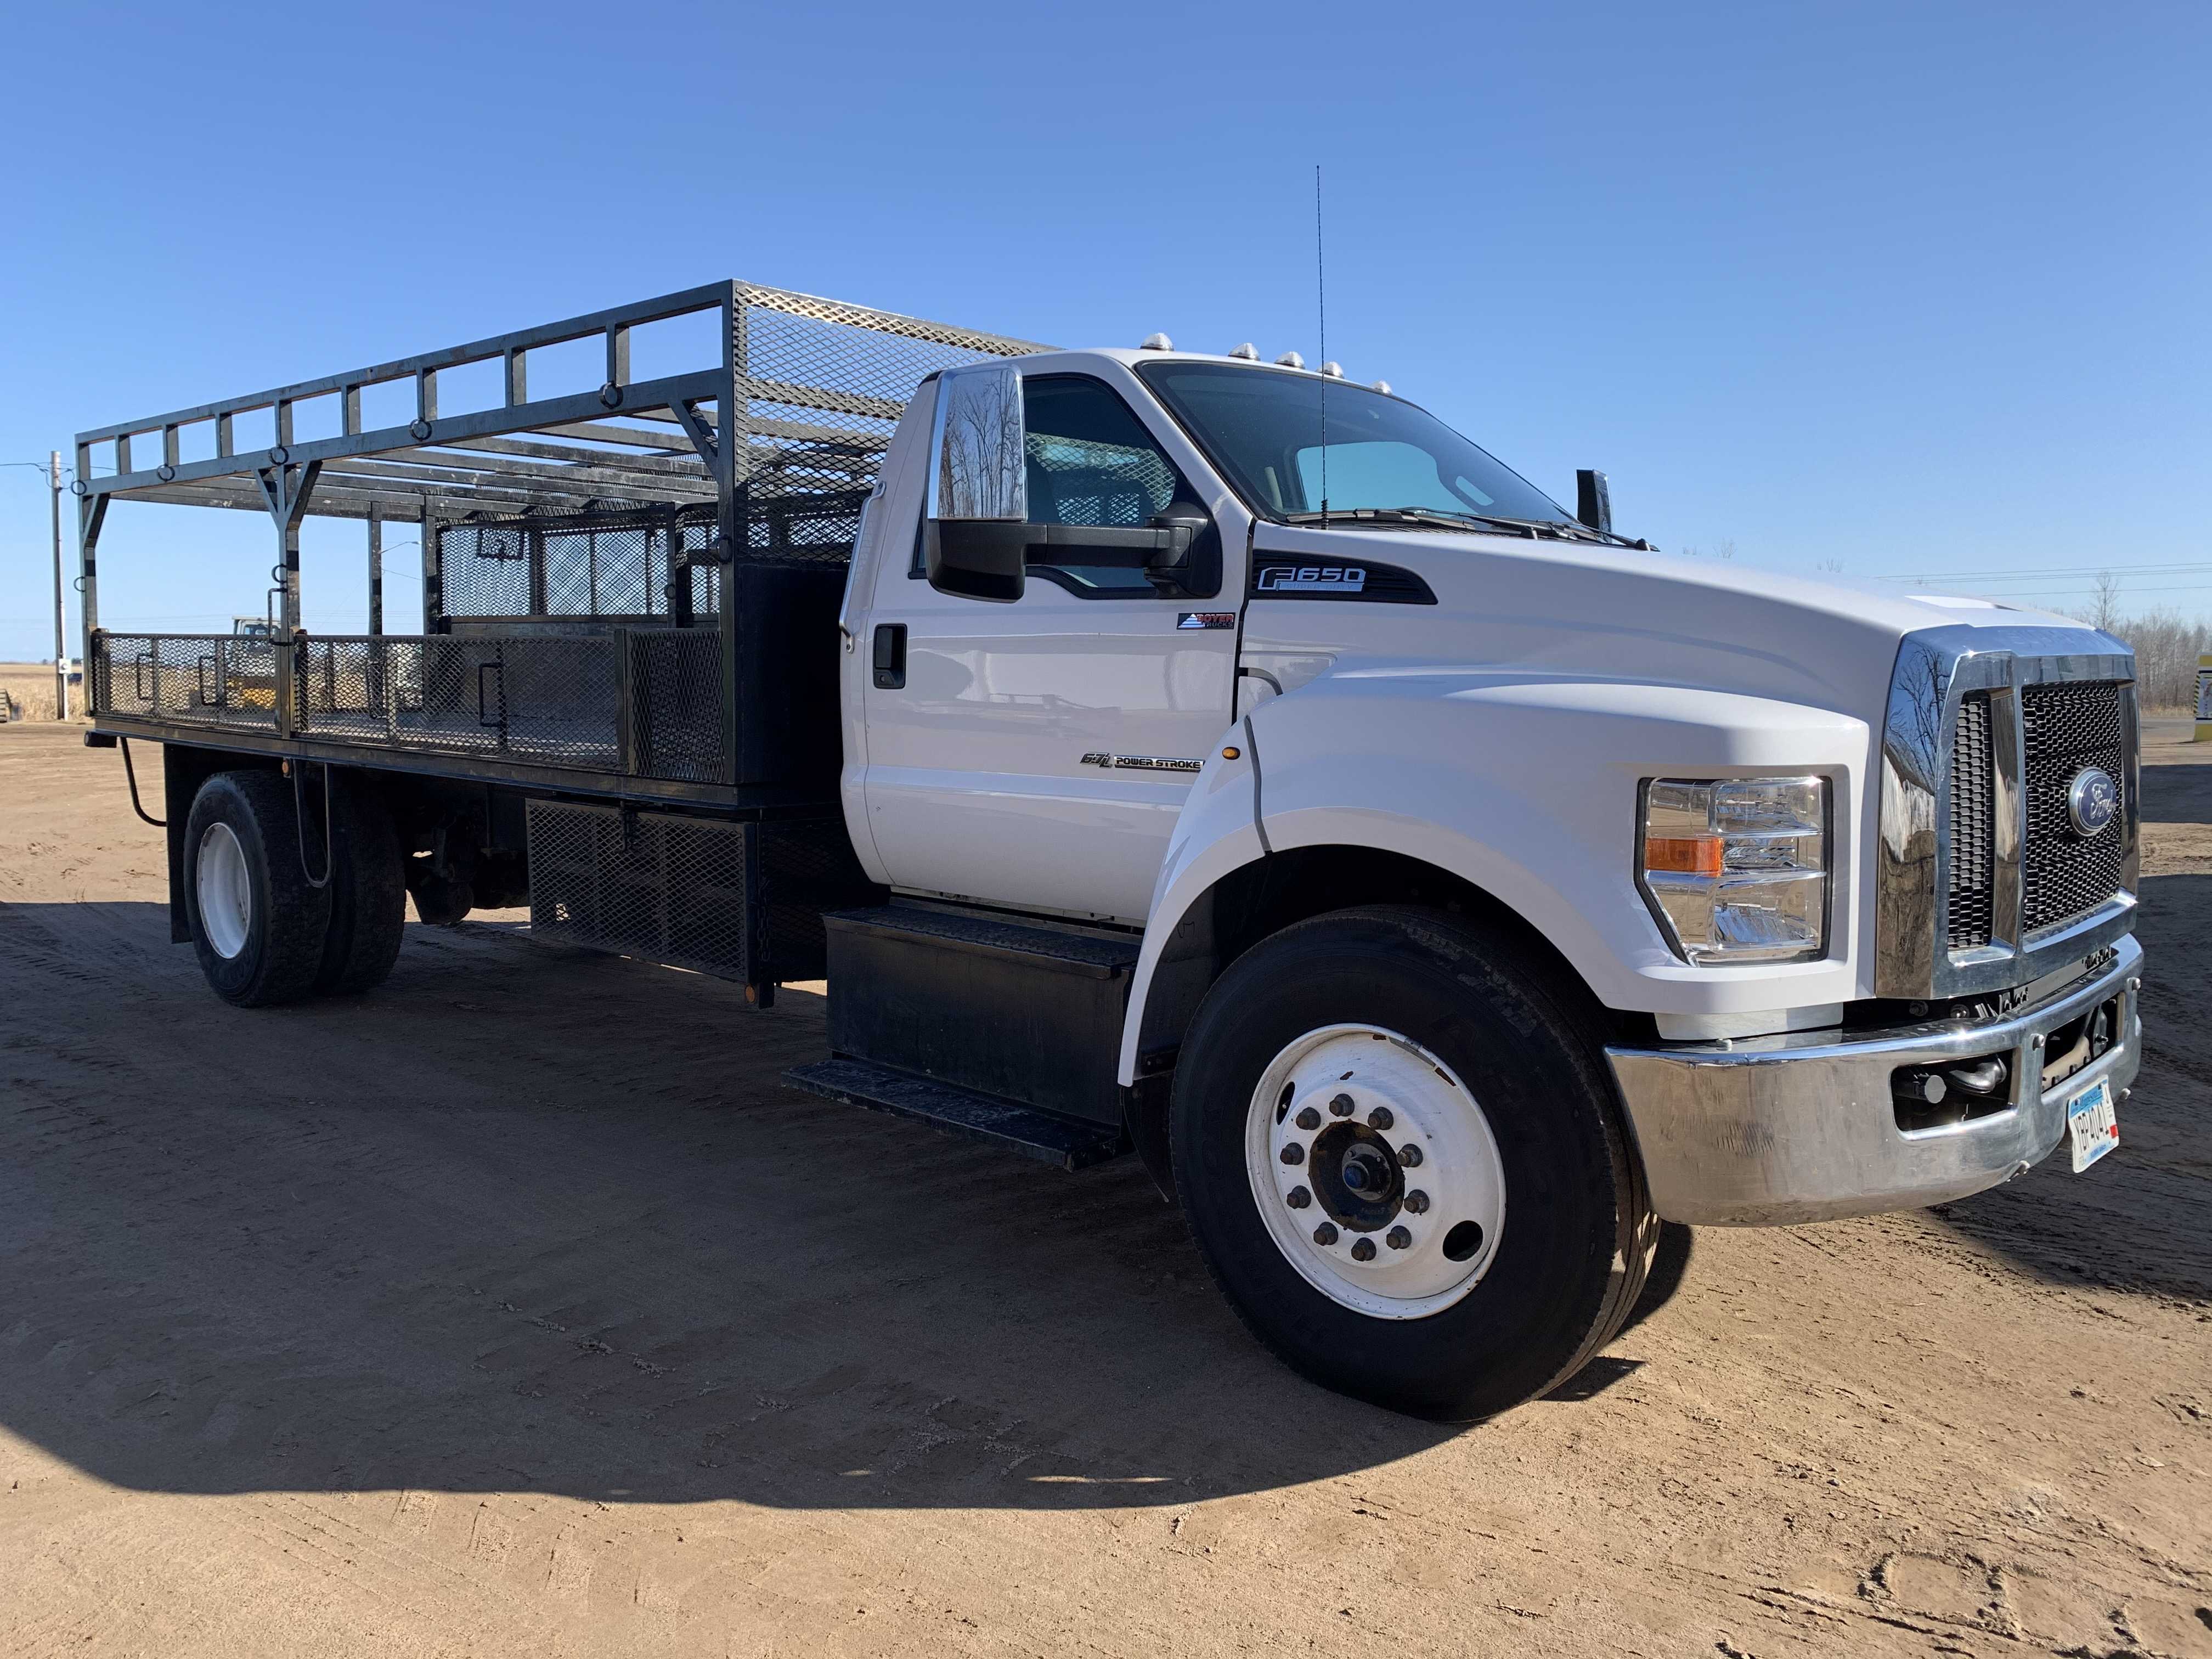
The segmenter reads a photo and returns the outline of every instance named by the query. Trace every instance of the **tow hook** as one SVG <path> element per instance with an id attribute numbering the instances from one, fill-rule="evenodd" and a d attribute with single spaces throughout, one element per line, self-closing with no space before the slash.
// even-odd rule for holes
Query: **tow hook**
<path id="1" fill-rule="evenodd" d="M 1899 1068 L 1893 1075 L 1892 1092 L 1898 1127 L 1907 1133 L 1948 1127 L 2006 1109 L 2012 1104 L 2006 1086 L 2011 1071 L 2006 1055 L 1993 1054 L 1938 1066 L 1915 1066 Z"/>

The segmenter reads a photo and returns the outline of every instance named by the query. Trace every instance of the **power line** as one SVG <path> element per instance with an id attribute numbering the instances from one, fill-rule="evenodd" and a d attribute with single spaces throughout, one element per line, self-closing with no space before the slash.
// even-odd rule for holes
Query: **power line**
<path id="1" fill-rule="evenodd" d="M 1875 579 L 1900 581 L 2014 578 L 2115 575 L 2212 572 L 2212 561 L 2191 562 L 2130 566 L 2102 566 L 2070 568 L 2019 567 L 1960 571 L 1926 569 L 1907 573 L 1879 573 Z"/>
<path id="2" fill-rule="evenodd" d="M 2077 592 L 2094 592 L 2094 588 L 2045 588 L 2040 592 L 2021 592 L 2019 588 L 1990 588 L 1990 592 L 2011 592 L 2022 599 L 2063 599 Z M 2212 581 L 2200 581 L 2185 586 L 2158 586 L 2154 588 L 2128 588 L 2114 597 L 2125 599 L 2136 592 L 2212 592 Z"/>

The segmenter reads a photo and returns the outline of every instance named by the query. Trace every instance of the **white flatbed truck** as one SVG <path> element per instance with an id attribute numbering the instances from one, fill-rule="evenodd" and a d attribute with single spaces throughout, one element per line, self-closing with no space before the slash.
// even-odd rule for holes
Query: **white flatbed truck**
<path id="1" fill-rule="evenodd" d="M 2136 672 L 2120 641 L 2060 618 L 1946 598 L 1892 597 L 1669 556 L 1613 532 L 1601 476 L 1583 474 L 1572 514 L 1409 400 L 1295 360 L 1145 348 L 1066 351 L 730 282 L 450 349 L 82 434 L 76 457 L 94 743 L 163 743 L 173 925 L 221 996 L 246 1006 L 370 990 L 392 967 L 408 894 L 425 923 L 527 902 L 537 933 L 723 974 L 765 1006 L 781 983 L 828 977 L 830 1054 L 792 1082 L 1077 1167 L 1132 1152 L 1182 1207 L 1220 1285 L 1260 1340 L 1324 1385 L 1430 1417 L 1486 1415 L 1559 1384 L 1616 1334 L 1643 1286 L 1659 1223 L 1781 1225 L 1953 1200 L 2014 1176 L 2067 1143 L 2078 1168 L 2108 1151 L 2140 1052 Z M 265 641 L 119 634 L 100 625 L 97 540 L 112 505 L 141 499 L 262 512 L 275 526 L 281 616 Z M 422 631 L 329 637 L 300 628 L 298 526 L 313 513 L 365 520 L 376 595 L 386 523 L 420 525 Z M 713 348 L 633 373 L 633 337 L 704 319 Z M 605 370 L 562 391 L 532 378 L 532 356 L 579 346 Z M 489 365 L 499 391 L 459 408 L 440 379 Z"/>

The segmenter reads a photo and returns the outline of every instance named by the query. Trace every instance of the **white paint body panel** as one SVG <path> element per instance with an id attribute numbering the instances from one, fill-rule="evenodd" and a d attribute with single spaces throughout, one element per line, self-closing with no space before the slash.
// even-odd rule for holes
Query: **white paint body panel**
<path id="1" fill-rule="evenodd" d="M 1108 350 L 1021 359 L 1024 373 L 1089 373 L 1119 389 L 1221 521 L 1226 569 L 1218 600 L 1085 600 L 1036 580 L 1020 605 L 999 607 L 942 595 L 909 576 L 931 398 L 918 398 L 898 432 L 856 557 L 848 601 L 846 815 L 870 874 L 893 885 L 1010 906 L 1146 922 L 1121 1071 L 1131 1079 L 1143 1004 L 1161 948 L 1193 903 L 1233 869 L 1273 849 L 1340 843 L 1396 852 L 1454 872 L 1510 905 L 1546 936 L 1611 1007 L 1685 1017 L 1816 1007 L 1869 996 L 1880 727 L 1899 640 L 1917 629 L 1962 624 L 2018 628 L 2057 618 L 1753 571 L 1653 552 L 1489 534 L 1257 526 L 1255 548 L 1331 563 L 1380 562 L 1418 573 L 1437 596 L 1433 606 L 1336 599 L 1244 598 L 1247 514 L 1128 368 L 1146 354 Z M 1636 790 L 1643 778 L 1816 772 L 1830 779 L 1834 884 L 1827 955 L 1818 962 L 1701 969 L 1668 948 L 1634 884 Z M 872 691 L 868 629 L 886 620 L 908 624 L 908 696 Z M 1079 763 L 1087 750 L 1206 757 L 1195 782 L 1099 772 Z M 1241 609 L 1239 634 L 1174 635 L 1176 611 Z M 1258 754 L 1223 759 L 1233 714 L 1247 713 Z"/>
<path id="2" fill-rule="evenodd" d="M 875 878 L 897 888 L 1140 925 L 1193 780 L 1189 774 L 1105 769 L 1083 763 L 1086 753 L 1128 754 L 1199 761 L 1217 749 L 1231 720 L 1237 651 L 1233 629 L 1179 630 L 1182 612 L 1235 607 L 1234 599 L 1082 598 L 1050 580 L 1032 576 L 1019 602 L 995 605 L 941 593 L 912 574 L 914 538 L 925 489 L 927 413 L 910 413 L 894 447 L 848 591 L 848 820 L 857 795 Z M 1224 526 L 1224 592 L 1243 589 L 1243 515 L 1181 434 L 1120 363 L 1060 354 L 1021 360 L 1025 374 L 1085 373 L 1117 390 Z M 876 626 L 907 627 L 907 685 L 888 691 L 873 686 L 868 642 Z M 927 387 L 915 410 L 931 405 Z"/>

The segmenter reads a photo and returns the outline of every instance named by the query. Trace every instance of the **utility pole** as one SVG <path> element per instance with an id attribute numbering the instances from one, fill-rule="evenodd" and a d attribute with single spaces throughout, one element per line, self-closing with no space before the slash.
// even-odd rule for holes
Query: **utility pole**
<path id="1" fill-rule="evenodd" d="M 56 720 L 65 720 L 68 717 L 67 666 L 63 574 L 61 498 L 62 495 L 62 463 L 60 453 L 50 451 L 50 478 L 52 505 L 52 541 L 53 568 Z"/>

